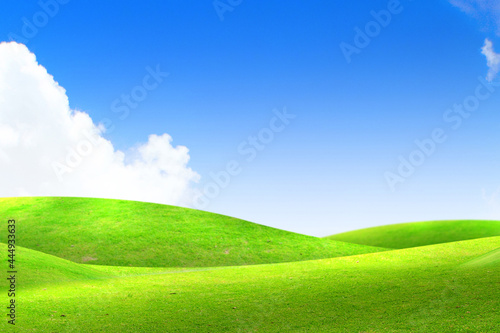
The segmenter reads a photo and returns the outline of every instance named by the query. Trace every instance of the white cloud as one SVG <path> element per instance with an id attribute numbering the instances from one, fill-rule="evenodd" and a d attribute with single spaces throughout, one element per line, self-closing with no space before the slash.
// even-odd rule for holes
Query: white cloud
<path id="1" fill-rule="evenodd" d="M 486 56 L 487 61 L 487 65 L 489 69 L 487 75 L 487 80 L 491 82 L 491 81 L 495 79 L 500 70 L 500 54 L 496 53 L 494 51 L 492 42 L 488 39 L 486 39 L 485 42 L 484 46 L 482 48 L 482 54 Z"/>
<path id="2" fill-rule="evenodd" d="M 470 15 L 479 20 L 484 29 L 491 30 L 495 30 L 500 35 L 500 2 L 497 0 L 449 0 L 451 4 L 457 7 L 464 12 Z"/>
<path id="3" fill-rule="evenodd" d="M 190 157 L 188 149 L 183 146 L 171 146 L 172 138 L 167 134 L 150 136 L 148 141 L 126 153 L 116 150 L 110 141 L 103 138 L 103 127 L 95 124 L 87 113 L 71 110 L 65 90 L 48 74 L 45 68 L 38 64 L 35 57 L 23 44 L 12 43 L 0 43 L 0 177 L 1 181 L 0 196 L 77 196 L 128 199 L 187 206 L 191 204 L 194 193 L 191 185 L 199 180 L 199 175 L 187 166 Z"/>

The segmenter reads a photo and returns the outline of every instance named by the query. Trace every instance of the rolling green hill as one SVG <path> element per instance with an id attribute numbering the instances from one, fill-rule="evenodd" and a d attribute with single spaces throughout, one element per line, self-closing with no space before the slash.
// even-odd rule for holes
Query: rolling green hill
<path id="1" fill-rule="evenodd" d="M 16 220 L 18 245 L 79 263 L 122 266 L 153 267 L 199 267 L 258 264 L 318 259 L 382 251 L 384 249 L 328 240 L 289 232 L 221 215 L 191 209 L 148 203 L 118 200 L 58 197 L 34 197 L 30 198 L 0 198 L 0 216 Z M 7 239 L 6 228 L 0 228 L 0 239 Z"/>
<path id="2" fill-rule="evenodd" d="M 173 273 L 199 271 L 217 268 L 177 268 L 133 267 L 106 266 L 83 264 L 77 263 L 51 255 L 19 246 L 16 246 L 15 259 L 15 263 L 18 273 L 19 278 L 16 286 L 21 290 L 28 289 L 35 287 L 53 286 L 88 280 L 98 280 L 114 278 L 124 276 L 136 276 Z M 4 243 L 0 243 L 0 253 L 7 253 L 7 245 Z"/>
<path id="3" fill-rule="evenodd" d="M 109 274 L 104 273 L 90 265 L 84 265 L 76 263 L 37 251 L 16 246 L 15 255 L 15 263 L 18 274 L 21 278 L 17 282 L 17 287 L 21 289 L 35 286 L 54 285 L 71 282 L 109 277 Z M 0 243 L 0 252 L 7 254 L 7 245 L 4 243 Z"/>
<path id="4" fill-rule="evenodd" d="M 18 244 L 16 249 L 17 293 L 16 332 L 308 332 L 499 332 L 500 289 L 498 285 L 500 236 L 480 238 L 453 242 L 448 234 L 432 240 L 449 241 L 441 244 L 323 259 L 303 260 L 307 248 L 310 255 L 330 255 L 340 250 L 346 253 L 380 249 L 295 234 L 224 216 L 175 207 L 127 201 L 73 198 L 19 198 L 0 200 L 0 214 L 6 218 L 15 218 Z M 485 221 L 457 229 L 454 237 L 478 236 L 478 228 L 492 233 L 496 224 Z M 148 249 L 156 249 L 148 264 L 155 267 L 128 267 L 145 265 L 140 256 Z M 230 244 L 238 256 L 228 257 L 232 251 L 217 252 Z M 437 222 L 429 222 L 424 229 L 436 231 Z M 423 242 L 425 231 L 410 240 Z M 408 229 L 402 237 L 415 236 L 415 232 Z M 456 221 L 445 225 L 451 228 L 465 222 Z M 258 263 L 292 258 L 282 263 Z M 9 330 L 5 321 L 0 326 L 0 332 Z M 180 262 L 194 267 L 171 267 Z M 1 243 L 0 250 L 7 254 L 6 244 Z M 82 260 L 94 254 L 98 260 Z M 114 262 L 124 262 L 125 266 L 112 266 Z M 7 305 L 7 292 L 0 299 Z M 249 262 L 255 265 L 227 266 Z M 82 253 L 81 248 L 95 251 Z"/>
<path id="5" fill-rule="evenodd" d="M 132 268 L 76 264 L 28 250 L 18 252 L 23 267 L 22 276 L 44 275 L 58 265 L 51 285 L 48 280 L 33 283 L 19 292 L 16 332 L 198 332 L 441 332 L 494 332 L 499 330 L 500 289 L 498 285 L 499 265 L 470 267 L 462 264 L 484 255 L 500 247 L 500 236 L 466 241 L 346 257 L 278 264 L 209 268 L 185 271 L 174 271 L 168 268 Z M 46 258 L 45 264 L 36 263 L 40 258 Z"/>
<path id="6" fill-rule="evenodd" d="M 466 220 L 452 220 L 448 221 L 438 221 L 406 223 L 381 226 L 357 230 L 324 237 L 328 239 L 366 245 L 397 249 L 407 248 L 435 244 L 495 236 L 500 236 L 500 221 Z"/>

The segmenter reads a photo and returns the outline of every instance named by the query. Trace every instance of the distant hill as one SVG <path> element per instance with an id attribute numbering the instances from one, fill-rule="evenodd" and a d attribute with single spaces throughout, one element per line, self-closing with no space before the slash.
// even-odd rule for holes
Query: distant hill
<path id="1" fill-rule="evenodd" d="M 60 197 L 26 197 L 22 198 L 0 198 L 0 216 L 16 219 L 18 245 L 79 263 L 106 265 L 146 267 L 198 267 L 260 264 L 319 259 L 383 251 L 384 249 L 307 236 L 277 229 L 221 215 L 190 209 L 157 204 L 120 200 Z M 0 239 L 6 239 L 6 228 L 0 228 Z"/>
<path id="2" fill-rule="evenodd" d="M 458 241 L 488 237 L 500 236 L 500 221 L 468 220 L 450 220 L 448 221 L 436 221 L 407 223 L 388 225 L 357 230 L 333 235 L 325 237 L 327 239 L 380 247 L 398 249 Z"/>

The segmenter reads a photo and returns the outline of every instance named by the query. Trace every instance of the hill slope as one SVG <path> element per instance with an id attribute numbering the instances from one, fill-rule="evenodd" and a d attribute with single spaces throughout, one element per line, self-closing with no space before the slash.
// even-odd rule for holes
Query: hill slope
<path id="1" fill-rule="evenodd" d="M 325 258 L 381 251 L 383 249 L 340 242 L 332 242 L 328 240 L 280 230 L 217 214 L 172 206 L 120 200 L 58 197 L 35 197 L 33 198 L 0 198 L 0 217 L 16 219 L 18 245 L 79 263 L 87 263 L 103 265 L 150 267 L 193 267 L 239 265 L 285 262 Z M 6 240 L 6 228 L 0 228 L 0 239 Z"/>
<path id="2" fill-rule="evenodd" d="M 17 284 L 18 289 L 23 290 L 28 287 L 48 285 L 55 285 L 63 283 L 96 279 L 109 278 L 109 274 L 100 270 L 95 269 L 93 265 L 84 265 L 75 263 L 71 261 L 37 251 L 17 246 L 15 252 L 15 268 L 19 277 Z M 0 251 L 7 254 L 7 245 L 4 243 L 0 243 Z"/>
<path id="3" fill-rule="evenodd" d="M 125 276 L 139 276 L 148 275 L 199 271 L 218 268 L 185 268 L 131 267 L 109 266 L 82 264 L 77 263 L 51 255 L 19 246 L 16 246 L 15 259 L 16 271 L 19 278 L 17 282 L 17 286 L 19 290 L 61 285 L 84 281 L 110 279 Z M 4 243 L 0 243 L 0 252 L 7 253 L 7 245 Z"/>
<path id="4" fill-rule="evenodd" d="M 496 288 L 500 266 L 477 266 L 470 268 L 462 264 L 500 247 L 500 236 L 430 246 L 347 257 L 279 264 L 231 267 L 164 275 L 161 268 L 126 268 L 103 266 L 89 267 L 118 278 L 82 281 L 80 277 L 73 282 L 26 289 L 19 297 L 17 332 L 82 332 L 121 331 L 126 332 L 370 332 L 498 332 L 498 311 L 500 304 L 500 288 Z M 37 275 L 25 260 L 25 275 Z M 134 273 L 124 277 L 127 269 Z M 137 276 L 142 271 L 146 274 Z"/>
<path id="5" fill-rule="evenodd" d="M 487 237 L 500 236 L 500 221 L 466 220 L 452 220 L 448 221 L 438 221 L 406 223 L 381 226 L 357 230 L 324 237 L 328 239 L 366 245 L 397 249 L 451 242 L 472 239 Z"/>
<path id="6" fill-rule="evenodd" d="M 465 266 L 476 267 L 483 266 L 481 267 L 492 266 L 500 266 L 500 247 L 496 249 L 478 257 L 464 264 Z"/>

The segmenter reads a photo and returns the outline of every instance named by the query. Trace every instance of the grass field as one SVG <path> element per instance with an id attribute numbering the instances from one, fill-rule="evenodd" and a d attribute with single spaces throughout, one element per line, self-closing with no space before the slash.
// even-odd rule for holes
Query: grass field
<path id="1" fill-rule="evenodd" d="M 466 220 L 451 220 L 449 221 L 436 221 L 407 223 L 395 224 L 369 228 L 347 232 L 326 237 L 328 239 L 366 245 L 397 249 L 451 242 L 485 237 L 500 236 L 500 221 Z"/>
<path id="2" fill-rule="evenodd" d="M 197 267 L 260 264 L 327 258 L 381 251 L 379 248 L 323 239 L 289 232 L 221 215 L 178 207 L 130 201 L 78 198 L 38 197 L 40 198 L 0 198 L 0 216 L 16 217 L 17 225 L 18 245 L 81 263 L 85 262 L 94 264 L 143 267 Z M 6 239 L 7 228 L 0 228 L 0 239 Z"/>
<path id="3" fill-rule="evenodd" d="M 18 246 L 16 250 L 17 280 L 17 324 L 14 331 L 5 322 L 0 324 L 0 331 L 11 332 L 398 332 L 499 332 L 500 304 L 500 236 L 496 236 L 417 247 L 311 260 L 297 260 L 287 262 L 245 265 L 201 265 L 198 257 L 191 260 L 197 264 L 191 267 L 143 267 L 117 266 L 76 262 L 36 250 Z M 68 220 L 81 216 L 85 210 L 77 207 L 79 202 L 85 209 L 127 204 L 147 211 L 150 204 L 70 198 L 71 210 L 65 199 L 61 204 L 66 212 L 60 213 L 56 204 L 50 206 L 50 214 L 37 204 L 51 202 L 47 197 L 26 199 L 1 199 L 2 213 L 19 221 L 19 242 L 33 232 L 41 243 L 47 229 L 35 228 L 37 220 L 46 219 L 48 215 L 64 217 Z M 311 238 L 257 225 L 250 227 L 248 222 L 191 210 L 192 215 L 212 218 L 209 223 L 214 232 L 205 234 L 207 241 L 217 240 L 216 235 L 237 235 L 238 226 L 281 237 L 283 245 L 286 237 L 306 243 Z M 174 207 L 150 205 L 150 216 L 183 215 Z M 52 221 L 62 229 L 58 232 L 65 237 L 75 237 L 67 228 L 77 226 L 73 223 Z M 200 237 L 189 227 L 183 229 L 186 237 Z M 100 222 L 99 214 L 92 212 L 94 219 L 86 219 L 88 224 Z M 49 239 L 56 241 L 58 228 L 52 228 Z M 133 215 L 122 206 L 115 213 Z M 102 209 L 101 214 L 111 220 L 110 210 Z M 9 300 L 5 291 L 0 298 L 7 305 Z M 0 244 L 0 251 L 7 253 L 6 244 Z M 58 246 L 44 248 L 55 251 L 62 247 Z M 216 232 L 218 220 L 224 227 Z M 339 243 L 328 239 L 319 239 L 323 242 Z M 137 248 L 146 244 L 138 240 Z M 23 223 L 28 216 L 31 224 Z M 163 223 L 168 223 L 168 218 L 162 218 Z M 263 234 L 255 232 L 252 237 Z"/>
<path id="4" fill-rule="evenodd" d="M 500 237 L 495 237 L 408 249 L 338 258 L 279 264 L 189 269 L 109 267 L 77 264 L 34 251 L 19 249 L 19 265 L 23 267 L 21 279 L 27 278 L 25 284 L 20 284 L 17 332 L 303 332 L 495 332 L 498 328 L 500 290 L 498 277 L 500 266 L 481 265 L 470 267 L 462 264 L 500 247 Z"/>
<path id="5" fill-rule="evenodd" d="M 476 258 L 473 259 L 465 263 L 464 265 L 474 267 L 498 266 L 500 265 L 500 248 L 496 249 Z"/>

